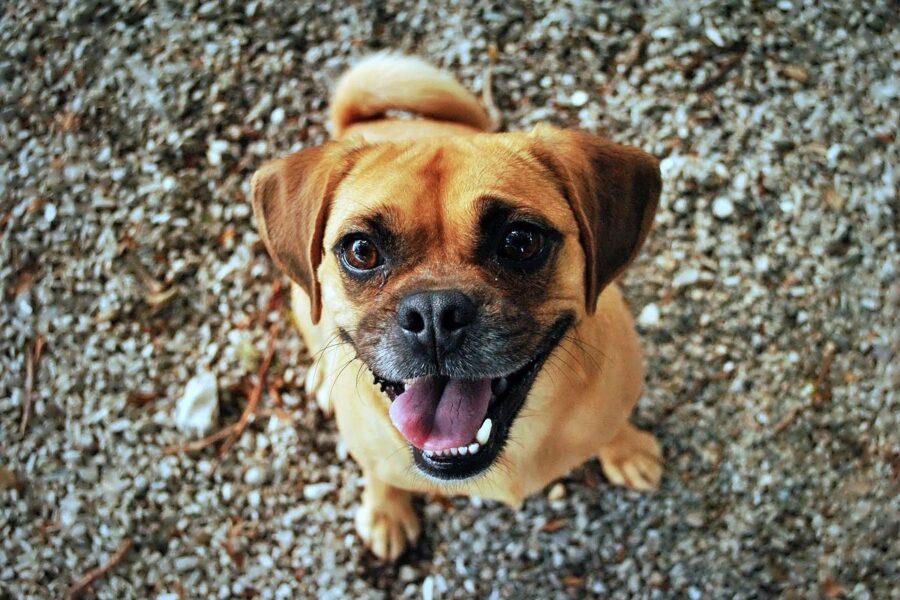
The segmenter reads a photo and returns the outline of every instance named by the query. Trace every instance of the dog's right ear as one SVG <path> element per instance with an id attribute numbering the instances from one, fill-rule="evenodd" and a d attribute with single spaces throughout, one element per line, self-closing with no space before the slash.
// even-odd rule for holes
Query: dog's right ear
<path id="1" fill-rule="evenodd" d="M 333 195 L 340 182 L 352 168 L 359 154 L 359 148 L 348 149 L 341 144 L 332 142 L 323 146 L 304 150 L 284 158 L 267 163 L 254 174 L 251 183 L 253 208 L 262 240 L 277 266 L 306 291 L 311 301 L 311 319 L 314 324 L 319 321 L 321 314 L 320 285 L 317 278 L 317 270 L 323 258 L 323 237 Z"/>

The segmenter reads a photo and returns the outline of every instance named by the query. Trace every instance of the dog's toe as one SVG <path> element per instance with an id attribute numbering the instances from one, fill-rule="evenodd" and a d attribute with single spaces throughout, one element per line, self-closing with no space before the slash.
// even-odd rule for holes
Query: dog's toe
<path id="1" fill-rule="evenodd" d="M 658 442 L 651 434 L 627 425 L 625 429 L 599 451 L 599 456 L 604 473 L 611 483 L 640 491 L 652 491 L 658 489 L 662 474 L 662 453 Z"/>
<path id="2" fill-rule="evenodd" d="M 382 560 L 394 561 L 401 555 L 408 545 L 414 544 L 418 539 L 420 532 L 420 526 L 418 518 L 409 501 L 380 506 L 376 508 L 364 503 L 357 512 L 356 519 L 356 528 L 359 535 L 374 554 Z"/>

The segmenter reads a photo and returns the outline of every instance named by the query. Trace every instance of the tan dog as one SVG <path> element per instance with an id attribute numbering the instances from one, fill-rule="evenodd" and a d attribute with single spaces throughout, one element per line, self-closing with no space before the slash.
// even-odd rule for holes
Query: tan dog
<path id="1" fill-rule="evenodd" d="M 295 281 L 292 307 L 315 363 L 305 386 L 327 412 L 333 407 L 342 437 L 366 476 L 366 485 L 356 522 L 359 534 L 379 558 L 396 559 L 421 530 L 411 503 L 411 493 L 478 495 L 518 506 L 526 496 L 597 455 L 610 482 L 642 490 L 655 489 L 661 476 L 661 454 L 656 440 L 627 421 L 642 389 L 642 356 L 633 321 L 614 281 L 637 253 L 651 227 L 661 187 L 657 161 L 642 151 L 580 132 L 540 126 L 530 133 L 485 133 L 490 121 L 476 99 L 452 78 L 415 58 L 376 54 L 349 71 L 338 85 L 331 110 L 336 141 L 264 165 L 253 177 L 253 204 L 262 238 L 275 262 Z M 388 110 L 412 111 L 423 118 L 405 121 L 386 116 Z"/>

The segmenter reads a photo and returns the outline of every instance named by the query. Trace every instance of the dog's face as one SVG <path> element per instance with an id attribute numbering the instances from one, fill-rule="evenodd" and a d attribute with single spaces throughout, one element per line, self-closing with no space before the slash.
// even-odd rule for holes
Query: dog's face
<path id="1" fill-rule="evenodd" d="M 616 145 L 584 133 L 546 128 L 527 134 L 489 134 L 431 140 L 360 145 L 337 141 L 264 166 L 253 179 L 254 205 L 263 239 L 276 262 L 310 294 L 315 322 L 323 305 L 339 336 L 352 346 L 382 387 L 395 426 L 409 442 L 418 468 L 436 479 L 468 478 L 488 468 L 497 458 L 543 364 L 579 318 L 593 311 L 599 292 L 633 259 L 649 229 L 660 190 L 657 161 L 636 149 Z"/>

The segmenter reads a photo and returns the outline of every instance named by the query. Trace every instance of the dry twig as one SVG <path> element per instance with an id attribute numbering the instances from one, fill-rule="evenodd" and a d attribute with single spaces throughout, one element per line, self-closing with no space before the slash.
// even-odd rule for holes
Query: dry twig
<path id="1" fill-rule="evenodd" d="M 193 453 L 198 452 L 211 445 L 228 437 L 240 423 L 234 422 L 215 432 L 201 439 L 182 445 L 171 445 L 163 448 L 164 455 L 170 455 L 182 453 Z M 284 423 L 291 424 L 295 421 L 285 410 L 278 408 L 273 409 L 268 409 L 258 410 L 256 414 L 258 418 L 275 417 Z"/>
<path id="2" fill-rule="evenodd" d="M 704 82 L 698 86 L 696 91 L 702 93 L 710 90 L 716 87 L 720 84 L 724 82 L 729 73 L 740 63 L 744 56 L 744 51 L 740 51 L 724 60 L 719 66 L 718 71 Z"/>
<path id="3" fill-rule="evenodd" d="M 41 335 L 38 336 L 26 353 L 26 362 L 25 393 L 23 411 L 19 429 L 20 435 L 24 435 L 27 429 L 32 409 L 34 390 L 34 384 L 36 373 L 36 368 L 45 347 L 46 339 Z"/>
<path id="4" fill-rule="evenodd" d="M 209 475 L 213 475 L 226 454 L 243 433 L 255 413 L 266 385 L 267 374 L 273 360 L 275 351 L 275 344 L 280 327 L 277 321 L 270 328 L 270 337 L 265 357 L 258 370 L 256 382 L 251 392 L 246 406 L 239 420 L 235 425 L 220 449 L 218 458 L 210 470 Z"/>
<path id="5" fill-rule="evenodd" d="M 65 596 L 66 600 L 73 600 L 79 597 L 95 582 L 122 561 L 133 545 L 133 541 L 129 538 L 125 538 L 121 543 L 116 551 L 107 563 L 92 570 L 87 573 L 68 589 Z"/>
<path id="6" fill-rule="evenodd" d="M 822 363 L 814 384 L 813 399 L 808 403 L 799 405 L 790 410 L 773 428 L 774 432 L 778 433 L 788 428 L 796 418 L 800 414 L 808 409 L 819 406 L 823 403 L 831 398 L 831 389 L 828 382 L 836 351 L 836 345 L 832 342 L 828 342 L 823 353 Z"/>
<path id="7" fill-rule="evenodd" d="M 183 445 L 168 446 L 163 449 L 163 453 L 167 455 L 182 453 L 190 453 L 197 452 L 229 436 L 239 424 L 235 422 L 214 433 L 203 438 Z"/>
<path id="8" fill-rule="evenodd" d="M 646 50 L 650 40 L 650 35 L 644 32 L 640 32 L 634 38 L 630 44 L 628 49 L 616 58 L 617 65 L 623 67 L 619 74 L 623 77 L 627 77 L 630 73 L 633 67 L 643 62 L 646 56 Z"/>

